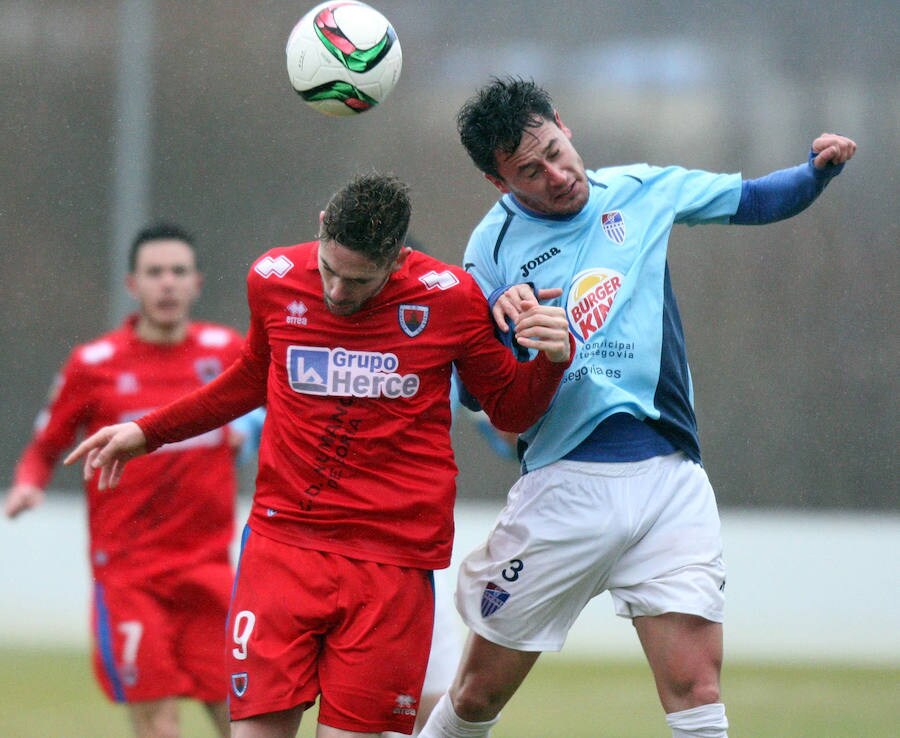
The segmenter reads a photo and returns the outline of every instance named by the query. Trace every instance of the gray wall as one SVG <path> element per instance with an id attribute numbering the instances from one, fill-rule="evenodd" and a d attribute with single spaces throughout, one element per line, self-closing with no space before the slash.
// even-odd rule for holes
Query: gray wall
<path id="1" fill-rule="evenodd" d="M 146 216 L 175 218 L 200 233 L 207 284 L 199 315 L 247 327 L 243 279 L 251 259 L 270 246 L 312 239 L 322 202 L 351 174 L 372 167 L 393 171 L 411 183 L 415 200 L 413 231 L 438 256 L 458 263 L 469 231 L 495 196 L 466 158 L 456 139 L 453 116 L 464 99 L 492 74 L 519 73 L 547 85 L 589 167 L 643 161 L 759 175 L 804 161 L 810 141 L 823 130 L 843 131 L 861 144 L 856 159 L 811 209 L 788 222 L 763 228 L 711 227 L 675 229 L 670 259 L 689 344 L 706 463 L 722 504 L 895 509 L 897 501 L 897 214 L 900 99 L 899 10 L 894 2 L 567 2 L 549 10 L 544 2 L 413 2 L 384 0 L 374 3 L 393 21 L 404 50 L 402 82 L 383 106 L 359 118 L 330 120 L 309 110 L 289 89 L 282 52 L 287 33 L 310 3 L 159 0 L 151 7 L 152 90 L 141 92 L 150 114 L 142 120 L 150 132 Z M 116 159 L 117 143 L 130 139 L 116 95 L 122 52 L 134 61 L 141 48 L 118 43 L 119 2 L 4 0 L 0 5 L 0 93 L 2 97 L 0 240 L 4 266 L 0 280 L 0 415 L 0 475 L 7 480 L 52 378 L 72 346 L 108 329 L 120 314 L 108 285 L 121 281 L 110 255 L 124 245 L 115 211 L 129 159 Z M 469 427 L 456 429 L 463 495 L 497 497 L 516 473 L 515 464 L 492 459 Z M 56 486 L 76 486 L 78 477 L 68 470 L 56 474 Z M 123 219 L 132 231 L 145 215 L 136 208 Z"/>

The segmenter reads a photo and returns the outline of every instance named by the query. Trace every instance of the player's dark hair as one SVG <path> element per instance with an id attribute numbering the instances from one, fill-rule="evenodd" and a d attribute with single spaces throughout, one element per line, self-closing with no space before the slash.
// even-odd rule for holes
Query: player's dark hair
<path id="1" fill-rule="evenodd" d="M 394 176 L 371 173 L 358 175 L 332 196 L 325 209 L 319 233 L 319 239 L 333 241 L 348 249 L 362 253 L 374 263 L 383 266 L 395 259 L 405 239 L 411 216 L 411 204 L 407 185 Z"/>
<path id="2" fill-rule="evenodd" d="M 499 177 L 496 158 L 496 153 L 512 154 L 518 147 L 525 129 L 539 127 L 543 122 L 555 120 L 554 106 L 548 93 L 533 81 L 514 77 L 494 78 L 465 103 L 457 115 L 457 127 L 462 144 L 478 169 L 487 174 Z"/>
<path id="3" fill-rule="evenodd" d="M 165 221 L 159 221 L 145 227 L 139 231 L 132 242 L 129 253 L 129 272 L 135 272 L 138 251 L 145 244 L 152 241 L 169 240 L 175 240 L 184 242 L 195 252 L 195 261 L 197 257 L 195 238 L 189 231 L 174 223 Z"/>

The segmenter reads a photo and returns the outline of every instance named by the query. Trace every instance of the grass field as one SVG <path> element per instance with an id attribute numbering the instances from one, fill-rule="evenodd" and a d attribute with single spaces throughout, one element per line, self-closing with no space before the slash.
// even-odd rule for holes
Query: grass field
<path id="1" fill-rule="evenodd" d="M 756 665 L 729 663 L 724 674 L 724 695 L 731 724 L 730 738 L 894 738 L 900 734 L 900 668 L 859 668 L 830 665 Z M 575 661 L 561 655 L 545 655 L 506 710 L 491 738 L 665 738 L 669 735 L 657 702 L 648 668 L 643 663 L 599 663 Z M 0 650 L 0 738 L 128 738 L 131 732 L 123 710 L 106 702 L 93 681 L 87 656 L 79 651 Z M 185 703 L 183 711 L 183 738 L 215 738 L 203 712 L 191 703 Z M 303 738 L 313 737 L 315 720 L 313 711 L 307 715 L 299 734 Z"/>

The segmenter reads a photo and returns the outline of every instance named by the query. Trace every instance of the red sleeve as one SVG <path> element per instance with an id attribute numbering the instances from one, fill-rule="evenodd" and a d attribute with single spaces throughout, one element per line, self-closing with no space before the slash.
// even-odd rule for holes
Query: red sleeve
<path id="1" fill-rule="evenodd" d="M 201 388 L 179 399 L 140 418 L 137 423 L 144 433 L 148 452 L 156 449 L 163 444 L 175 442 L 196 436 L 224 425 L 265 403 L 268 366 L 268 348 L 264 333 L 252 323 L 240 357 L 219 376 Z"/>
<path id="2" fill-rule="evenodd" d="M 518 362 L 510 352 L 494 335 L 493 323 L 486 300 L 478 287 L 473 283 L 474 291 L 469 298 L 476 303 L 465 314 L 473 316 L 466 354 L 457 360 L 460 378 L 467 390 L 476 397 L 494 425 L 501 430 L 520 433 L 532 426 L 547 410 L 556 392 L 560 381 L 575 354 L 574 340 L 570 334 L 570 360 L 563 363 L 553 363 L 542 352 L 532 361 Z"/>
<path id="3" fill-rule="evenodd" d="M 34 435 L 22 453 L 15 469 L 13 484 L 29 484 L 44 489 L 52 477 L 54 468 L 59 458 L 72 444 L 80 427 L 88 425 L 92 404 L 91 383 L 84 367 L 75 357 L 75 352 L 55 380 L 48 405 L 42 410 L 38 418 Z"/>

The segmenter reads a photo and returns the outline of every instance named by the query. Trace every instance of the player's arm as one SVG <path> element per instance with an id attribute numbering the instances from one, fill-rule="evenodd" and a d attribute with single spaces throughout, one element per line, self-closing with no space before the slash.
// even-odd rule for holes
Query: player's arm
<path id="1" fill-rule="evenodd" d="M 50 481 L 56 464 L 66 449 L 72 445 L 79 427 L 86 425 L 92 408 L 91 380 L 74 353 L 55 380 L 47 406 L 40 413 L 33 436 L 19 458 L 14 471 L 12 484 L 4 500 L 4 514 L 11 519 L 27 510 L 37 507 L 44 501 L 46 488 Z"/>
<path id="2" fill-rule="evenodd" d="M 99 469 L 99 489 L 114 488 L 120 479 L 127 461 L 142 454 L 151 452 L 163 445 L 193 437 L 222 426 L 264 404 L 268 361 L 267 354 L 252 328 L 242 355 L 218 377 L 201 388 L 132 422 L 104 427 L 80 443 L 64 461 L 68 465 L 84 458 L 84 476 L 87 481 Z"/>
<path id="3" fill-rule="evenodd" d="M 22 512 L 37 507 L 43 502 L 45 495 L 44 490 L 52 475 L 54 467 L 65 446 L 48 443 L 41 430 L 37 432 L 33 438 L 23 451 L 17 463 L 13 478 L 13 483 L 7 493 L 4 505 L 4 511 L 7 517 L 13 518 Z"/>
<path id="4" fill-rule="evenodd" d="M 856 143 L 850 139 L 836 134 L 824 133 L 813 141 L 807 163 L 773 172 L 760 178 L 743 181 L 740 200 L 737 210 L 730 220 L 731 224 L 748 225 L 758 225 L 772 223 L 792 217 L 807 208 L 821 193 L 832 179 L 842 171 L 844 164 L 852 158 L 856 150 Z"/>
<path id="5" fill-rule="evenodd" d="M 499 288 L 488 296 L 491 313 L 498 328 L 503 334 L 509 334 L 511 329 L 517 324 L 520 317 L 525 310 L 524 303 L 531 305 L 538 301 L 543 301 L 552 299 L 562 295 L 562 288 L 539 289 L 535 295 L 533 283 L 522 283 Z"/>
<path id="6" fill-rule="evenodd" d="M 7 517 L 14 518 L 23 511 L 34 508 L 42 504 L 45 496 L 45 492 L 42 488 L 29 484 L 13 484 L 7 493 L 4 504 L 4 512 Z"/>
<path id="7" fill-rule="evenodd" d="M 535 300 L 522 300 L 519 306 L 518 318 L 515 325 L 515 338 L 517 343 L 526 348 L 535 350 L 545 355 L 551 363 L 569 365 L 572 348 L 565 311 L 559 307 L 541 305 Z M 538 292 L 550 292 L 556 290 L 542 290 Z"/>
<path id="8" fill-rule="evenodd" d="M 465 352 L 457 358 L 457 365 L 461 382 L 478 401 L 496 427 L 505 431 L 522 432 L 535 423 L 549 406 L 564 372 L 569 365 L 574 348 L 563 309 L 524 301 L 516 330 L 522 345 L 539 351 L 534 361 L 518 362 L 496 338 L 484 298 L 473 283 L 467 321 L 468 334 L 464 340 Z"/>

